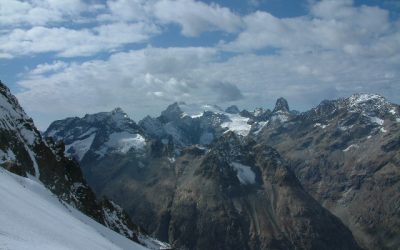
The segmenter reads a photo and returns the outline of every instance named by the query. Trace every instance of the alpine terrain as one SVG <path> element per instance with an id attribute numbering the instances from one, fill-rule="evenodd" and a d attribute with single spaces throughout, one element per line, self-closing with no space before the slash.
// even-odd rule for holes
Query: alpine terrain
<path id="1" fill-rule="evenodd" d="M 119 205 L 105 198 L 99 200 L 88 185 L 82 175 L 81 169 L 75 160 L 67 158 L 64 154 L 65 148 L 63 142 L 55 142 L 50 139 L 45 139 L 35 127 L 33 121 L 25 113 L 16 99 L 5 85 L 0 82 L 0 166 L 5 169 L 0 169 L 1 189 L 0 195 L 2 203 L 0 211 L 0 248 L 9 249 L 110 249 L 143 249 L 138 243 L 156 249 L 163 247 L 167 248 L 167 245 L 145 235 L 141 228 L 132 223 L 131 219 Z"/>
<path id="2" fill-rule="evenodd" d="M 356 94 L 350 97 L 323 102 L 315 108 L 301 113 L 290 109 L 285 98 L 279 98 L 273 110 L 259 108 L 254 111 L 240 110 L 236 105 L 223 109 L 214 105 L 195 105 L 183 103 L 173 103 L 156 118 L 148 116 L 136 123 L 119 108 L 106 112 L 70 118 L 53 122 L 44 134 L 56 141 L 64 141 L 66 154 L 80 162 L 84 175 L 97 195 L 110 197 L 123 207 L 136 223 L 157 238 L 170 243 L 176 248 L 191 249 L 398 249 L 400 245 L 399 209 L 400 205 L 399 179 L 400 111 L 398 105 L 390 103 L 380 96 L 367 94 Z"/>

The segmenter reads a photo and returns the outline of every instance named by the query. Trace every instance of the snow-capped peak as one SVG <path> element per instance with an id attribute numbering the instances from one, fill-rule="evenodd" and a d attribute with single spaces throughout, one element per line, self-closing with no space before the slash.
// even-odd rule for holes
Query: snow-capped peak
<path id="1" fill-rule="evenodd" d="M 132 124 L 135 122 L 129 118 L 129 116 L 120 108 L 118 107 L 109 112 L 102 112 L 94 114 L 86 114 L 83 119 L 87 122 L 89 123 L 106 122 L 113 123 L 113 125 L 118 127 L 123 126 L 128 124 Z"/>
<path id="2" fill-rule="evenodd" d="M 35 177 L 39 178 L 40 174 L 38 165 L 35 158 L 35 153 L 32 151 L 34 146 L 41 140 L 40 133 L 36 129 L 31 118 L 27 116 L 15 97 L 11 93 L 7 86 L 5 86 L 0 80 L 0 132 L 7 131 L 5 137 L 12 137 L 14 138 L 3 139 L 5 144 L 5 150 L 9 156 L 13 154 L 13 150 L 19 147 L 15 144 L 19 144 L 23 146 L 24 150 L 28 155 L 33 165 Z M 10 141 L 14 140 L 14 142 Z"/>
<path id="3" fill-rule="evenodd" d="M 375 94 L 354 94 L 348 98 L 343 99 L 338 103 L 340 103 L 351 112 L 360 112 L 366 115 L 371 116 L 376 116 L 382 119 L 387 115 L 393 116 L 397 117 L 397 113 L 398 105 L 393 104 L 389 102 L 383 97 L 379 95 Z"/>
<path id="4" fill-rule="evenodd" d="M 52 123 L 45 133 L 46 136 L 50 136 L 58 140 L 62 139 L 65 143 L 65 152 L 70 156 L 72 156 L 81 161 L 90 150 L 101 156 L 108 152 L 117 152 L 125 154 L 132 148 L 139 149 L 143 148 L 145 144 L 145 138 L 141 135 L 142 131 L 136 123 L 120 108 L 116 108 L 111 111 L 85 115 L 83 118 L 70 118 Z"/>
<path id="5" fill-rule="evenodd" d="M 182 109 L 181 109 L 179 104 L 176 102 L 168 106 L 166 110 L 162 111 L 161 116 L 164 117 L 169 120 L 173 120 L 178 119 L 181 117 L 182 117 L 183 113 Z"/>
<path id="6" fill-rule="evenodd" d="M 386 102 L 385 98 L 379 95 L 375 94 L 364 94 L 360 93 L 358 94 L 354 94 L 348 98 L 349 104 L 349 105 L 353 107 L 356 106 L 369 102 L 380 103 Z"/>
<path id="7" fill-rule="evenodd" d="M 172 120 L 179 119 L 186 116 L 193 118 L 197 118 L 202 116 L 205 112 L 212 112 L 216 114 L 220 114 L 225 113 L 221 108 L 216 105 L 204 104 L 188 104 L 184 102 L 175 102 L 167 107 L 167 109 L 162 112 L 161 115 L 169 120 Z"/>

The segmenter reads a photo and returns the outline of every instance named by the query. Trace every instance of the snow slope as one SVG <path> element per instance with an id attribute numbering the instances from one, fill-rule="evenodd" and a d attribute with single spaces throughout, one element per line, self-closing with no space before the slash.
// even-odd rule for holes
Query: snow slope
<path id="1" fill-rule="evenodd" d="M 36 250 L 57 249 L 78 249 L 87 250 L 94 249 L 98 250 L 103 249 L 130 249 L 137 250 L 145 248 L 112 231 L 100 224 L 96 222 L 72 207 L 60 202 L 55 196 L 40 183 L 34 180 L 18 176 L 0 168 L 0 199 L 1 203 L 0 216 L 0 249 Z"/>

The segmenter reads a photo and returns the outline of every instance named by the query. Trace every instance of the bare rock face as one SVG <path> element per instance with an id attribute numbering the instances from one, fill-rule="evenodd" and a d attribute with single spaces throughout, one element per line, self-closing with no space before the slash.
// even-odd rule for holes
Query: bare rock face
<path id="1" fill-rule="evenodd" d="M 359 244 L 363 247 L 369 249 L 398 249 L 400 245 L 400 217 L 398 211 L 400 204 L 400 152 L 399 148 L 400 128 L 400 110 L 398 105 L 387 102 L 384 98 L 377 95 L 356 94 L 350 97 L 333 101 L 324 101 L 317 107 L 296 117 L 289 122 L 272 127 L 266 127 L 258 136 L 258 142 L 275 147 L 283 157 L 289 161 L 291 167 L 303 186 L 311 195 L 345 223 L 352 231 Z"/>

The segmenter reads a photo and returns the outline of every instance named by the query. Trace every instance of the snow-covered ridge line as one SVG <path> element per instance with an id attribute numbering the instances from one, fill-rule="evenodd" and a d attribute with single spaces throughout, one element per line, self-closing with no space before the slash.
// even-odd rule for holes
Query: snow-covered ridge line
<path id="1" fill-rule="evenodd" d="M 350 103 L 352 106 L 367 102 L 372 100 L 376 100 L 383 101 L 385 100 L 385 98 L 377 94 L 369 94 L 361 93 L 359 94 L 354 94 L 348 98 Z"/>
<path id="2" fill-rule="evenodd" d="M 35 145 L 40 142 L 41 137 L 38 131 L 36 131 L 32 120 L 24 111 L 20 106 L 17 99 L 13 96 L 7 86 L 6 86 L 0 82 L 0 130 L 7 131 L 11 134 L 18 138 L 19 142 L 23 145 L 31 160 L 35 171 L 35 177 L 38 178 L 40 177 L 39 167 L 36 161 L 36 155 L 32 150 Z"/>

